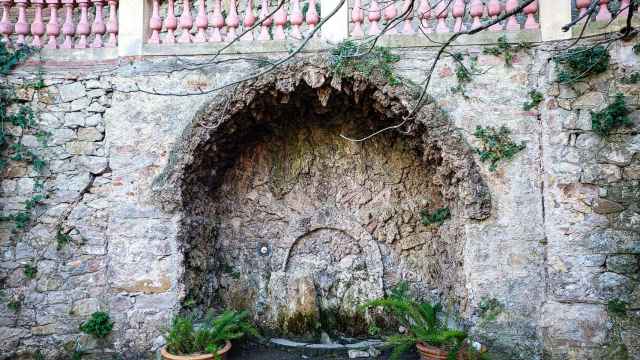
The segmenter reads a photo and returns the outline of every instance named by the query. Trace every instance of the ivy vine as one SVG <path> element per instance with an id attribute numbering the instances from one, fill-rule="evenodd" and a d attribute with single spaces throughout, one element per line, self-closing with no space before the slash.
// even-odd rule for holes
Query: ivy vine
<path id="1" fill-rule="evenodd" d="M 16 169 L 25 169 L 26 176 L 31 177 L 34 181 L 31 197 L 24 202 L 22 208 L 10 211 L 3 209 L 0 221 L 11 222 L 11 240 L 14 244 L 20 242 L 33 222 L 37 209 L 47 197 L 45 186 L 47 162 L 37 149 L 46 147 L 48 139 L 50 134 L 41 128 L 36 119 L 36 111 L 31 103 L 31 94 L 45 87 L 42 75 L 42 68 L 38 68 L 35 82 L 21 85 L 14 84 L 8 77 L 9 73 L 35 53 L 34 49 L 24 46 L 13 49 L 7 48 L 4 43 L 0 42 L 0 106 L 0 181 L 9 177 L 23 176 L 18 173 L 12 172 Z M 23 297 L 19 289 L 5 300 L 8 308 L 14 311 L 20 311 Z M 26 279 L 34 279 L 37 275 L 37 255 L 30 264 L 24 264 L 23 273 Z M 25 144 L 26 136 L 37 139 L 37 145 Z"/>
<path id="2" fill-rule="evenodd" d="M 14 225 L 12 233 L 18 236 L 26 230 L 32 219 L 34 209 L 47 197 L 44 187 L 44 172 L 47 163 L 36 149 L 26 146 L 23 141 L 26 135 L 34 135 L 41 147 L 46 147 L 49 133 L 40 128 L 36 121 L 35 111 L 28 100 L 26 101 L 17 97 L 16 94 L 18 87 L 6 80 L 6 76 L 17 66 L 34 53 L 33 49 L 25 46 L 14 49 L 8 49 L 4 43 L 0 43 L 0 75 L 4 76 L 5 80 L 0 86 L 0 174 L 5 173 L 10 163 L 24 162 L 33 169 L 36 175 L 33 190 L 33 196 L 25 202 L 22 210 L 0 216 L 0 220 L 12 221 Z M 41 77 L 41 70 L 38 71 L 40 75 L 35 83 L 28 86 L 32 89 L 45 87 Z"/>

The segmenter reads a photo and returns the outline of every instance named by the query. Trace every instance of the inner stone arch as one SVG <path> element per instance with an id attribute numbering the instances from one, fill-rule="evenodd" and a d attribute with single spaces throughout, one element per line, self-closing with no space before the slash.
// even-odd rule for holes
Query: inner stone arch
<path id="1" fill-rule="evenodd" d="M 402 132 L 387 131 L 364 142 L 346 141 L 340 134 L 358 137 L 403 120 L 410 110 L 412 98 L 406 89 L 385 86 L 383 80 L 365 79 L 355 75 L 346 79 L 333 78 L 324 65 L 301 63 L 243 85 L 203 108 L 183 135 L 174 152 L 173 161 L 157 184 L 161 194 L 174 187 L 177 199 L 164 198 L 183 213 L 179 239 L 184 253 L 183 283 L 186 296 L 204 307 L 248 308 L 257 324 L 280 333 L 308 336 L 319 328 L 351 336 L 364 334 L 369 320 L 356 311 L 358 304 L 379 297 L 403 279 L 422 297 L 464 303 L 465 287 L 463 272 L 464 221 L 485 219 L 491 210 L 488 192 L 463 141 L 433 105 L 427 105 L 402 127 Z M 447 206 L 453 216 L 439 227 L 421 225 L 420 210 L 433 210 Z"/>

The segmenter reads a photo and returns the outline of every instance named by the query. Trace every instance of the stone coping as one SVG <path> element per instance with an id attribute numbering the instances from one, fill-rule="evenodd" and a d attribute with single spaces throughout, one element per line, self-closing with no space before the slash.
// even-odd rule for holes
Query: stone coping
<path id="1" fill-rule="evenodd" d="M 100 48 L 98 49 L 43 49 L 39 52 L 40 60 L 46 63 L 78 63 L 82 64 L 101 63 L 120 59 L 118 48 Z M 191 44 L 144 44 L 134 57 L 163 56 L 184 56 L 213 55 L 226 45 L 223 43 L 195 43 Z M 497 43 L 499 38 L 505 36 L 509 42 L 541 43 L 542 39 L 540 30 L 501 31 L 497 32 L 487 30 L 470 36 L 461 36 L 451 44 L 455 46 L 489 45 Z M 394 48 L 415 48 L 438 47 L 452 35 L 452 33 L 432 33 L 424 35 L 420 33 L 413 35 L 392 34 L 383 36 L 378 40 L 379 45 Z M 235 43 L 221 53 L 228 55 L 249 54 L 288 53 L 300 45 L 300 41 L 281 41 L 277 40 L 261 41 L 241 41 Z M 616 32 L 626 26 L 625 19 L 616 19 L 605 29 L 602 23 L 591 23 L 585 30 L 582 36 L 587 37 L 602 34 L 608 32 Z M 304 50 L 305 53 L 325 51 L 333 48 L 335 44 L 319 39 L 310 39 Z M 582 27 L 578 25 L 572 28 L 571 33 L 573 39 L 581 35 Z M 640 26 L 640 20 L 636 16 L 633 20 L 634 26 Z"/>

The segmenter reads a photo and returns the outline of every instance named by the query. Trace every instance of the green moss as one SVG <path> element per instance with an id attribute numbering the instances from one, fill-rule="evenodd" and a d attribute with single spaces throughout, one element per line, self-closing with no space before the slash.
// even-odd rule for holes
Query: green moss
<path id="1" fill-rule="evenodd" d="M 298 336 L 313 336 L 317 331 L 320 326 L 319 322 L 316 315 L 312 313 L 306 313 L 298 312 L 287 318 L 283 323 L 283 330 L 288 334 Z"/>
<path id="2" fill-rule="evenodd" d="M 330 308 L 320 310 L 320 320 L 321 328 L 331 334 L 335 335 L 353 337 L 365 337 L 369 334 L 370 326 L 363 312 L 355 312 L 351 314 L 343 312 L 336 308 Z"/>

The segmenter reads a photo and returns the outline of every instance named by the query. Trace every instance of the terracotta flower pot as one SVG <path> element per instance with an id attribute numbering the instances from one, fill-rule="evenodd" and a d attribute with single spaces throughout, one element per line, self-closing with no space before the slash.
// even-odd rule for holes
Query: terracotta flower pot
<path id="1" fill-rule="evenodd" d="M 447 360 L 449 350 L 430 345 L 422 342 L 415 343 L 422 360 Z M 456 356 L 456 360 L 466 360 L 467 358 L 464 353 L 465 353 L 464 349 L 467 347 L 463 345 L 463 349 L 460 350 Z"/>
<path id="2" fill-rule="evenodd" d="M 161 355 L 164 360 L 213 360 L 214 358 L 213 354 L 202 354 L 180 355 L 175 355 L 171 354 L 167 351 L 166 346 L 161 349 Z M 217 351 L 218 359 L 225 360 L 226 358 L 226 353 L 230 350 L 232 345 L 230 341 L 226 341 L 225 346 L 221 349 Z"/>

